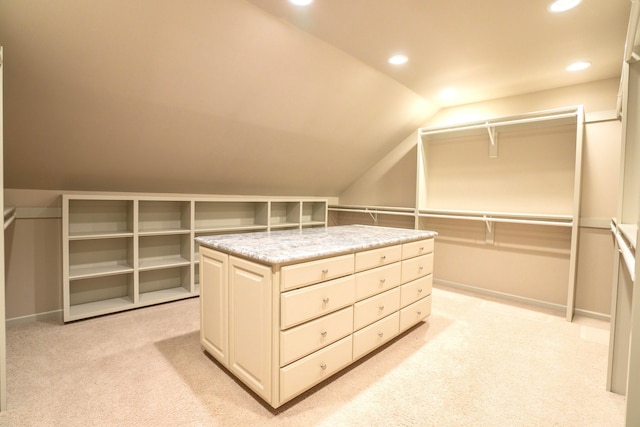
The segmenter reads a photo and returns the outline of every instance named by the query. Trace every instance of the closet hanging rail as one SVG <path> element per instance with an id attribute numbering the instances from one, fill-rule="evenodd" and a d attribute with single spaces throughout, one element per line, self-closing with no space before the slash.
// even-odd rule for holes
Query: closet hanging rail
<path id="1" fill-rule="evenodd" d="M 377 214 L 397 215 L 402 216 L 414 216 L 414 208 L 408 208 L 380 207 L 358 206 L 349 206 L 336 205 L 327 207 L 329 211 L 362 213 Z"/>
<path id="2" fill-rule="evenodd" d="M 616 245 L 623 258 L 625 266 L 626 266 L 629 273 L 632 281 L 635 282 L 635 257 L 631 249 L 627 243 L 622 236 L 618 226 L 613 222 L 612 222 L 610 226 L 612 232 L 615 238 Z"/>
<path id="3" fill-rule="evenodd" d="M 536 214 L 512 213 L 514 214 L 493 212 L 461 211 L 420 211 L 418 216 L 423 217 L 466 220 L 490 222 L 493 223 L 499 222 L 504 223 L 525 224 L 530 225 L 541 225 L 567 227 L 573 227 L 573 221 L 571 216 L 556 216 Z"/>

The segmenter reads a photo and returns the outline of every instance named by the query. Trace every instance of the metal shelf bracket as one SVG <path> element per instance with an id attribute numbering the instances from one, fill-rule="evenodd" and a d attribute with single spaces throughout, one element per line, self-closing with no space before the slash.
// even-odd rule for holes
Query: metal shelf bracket
<path id="1" fill-rule="evenodd" d="M 490 140 L 489 151 L 489 158 L 497 158 L 498 156 L 498 134 L 495 127 L 494 126 L 490 126 L 488 122 L 487 123 L 487 129 L 489 136 Z"/>

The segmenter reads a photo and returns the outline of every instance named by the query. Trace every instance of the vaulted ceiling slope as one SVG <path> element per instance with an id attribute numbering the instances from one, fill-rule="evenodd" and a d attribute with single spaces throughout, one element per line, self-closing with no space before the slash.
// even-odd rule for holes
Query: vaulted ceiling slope
<path id="1" fill-rule="evenodd" d="M 560 13 L 550 13 L 548 9 L 553 0 L 488 0 L 480 1 L 458 0 L 347 0 L 314 0 L 309 7 L 293 7 L 288 0 L 248 0 L 266 11 L 324 40 L 401 83 L 437 106 L 464 104 L 544 90 L 604 79 L 619 75 L 631 2 L 627 0 L 582 0 L 576 8 Z M 572 74 L 565 71 L 566 65 L 579 60 L 590 60 L 593 65 L 587 72 Z M 394 52 L 408 55 L 409 61 L 399 68 L 391 65 L 386 61 Z M 446 87 L 455 87 L 458 96 L 444 101 L 438 95 Z"/>
<path id="2" fill-rule="evenodd" d="M 0 2 L 0 43 L 4 45 L 5 129 L 5 184 L 6 188 L 207 193 L 216 194 L 335 195 L 419 125 L 428 113 L 422 98 L 399 83 L 333 47 L 242 0 L 92 0 L 29 0 Z"/>
<path id="3" fill-rule="evenodd" d="M 469 102 L 611 77 L 619 73 L 629 4 L 627 0 L 587 0 L 571 15 L 549 17 L 546 0 L 493 0 L 484 2 L 404 0 L 316 0 L 308 10 L 293 9 L 286 0 L 56 0 L 0 1 L 0 44 L 4 45 L 5 184 L 7 188 L 285 195 L 337 195 L 443 105 L 433 95 L 443 85 L 455 85 L 465 97 L 453 102 Z M 582 76 L 568 76 L 563 69 L 567 61 L 588 57 L 595 65 Z M 389 68 L 385 57 L 398 48 L 412 57 L 405 68 Z M 568 48 L 575 56 L 565 57 Z"/>

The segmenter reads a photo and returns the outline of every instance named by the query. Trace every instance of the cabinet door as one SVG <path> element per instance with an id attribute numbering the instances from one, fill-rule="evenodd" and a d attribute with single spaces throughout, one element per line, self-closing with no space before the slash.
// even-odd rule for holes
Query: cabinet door
<path id="1" fill-rule="evenodd" d="M 272 333 L 272 271 L 268 267 L 231 256 L 229 256 L 229 369 L 250 388 L 271 404 L 271 397 Z"/>
<path id="2" fill-rule="evenodd" d="M 201 292 L 200 304 L 201 308 L 201 319 L 200 340 L 202 345 L 210 354 L 228 368 L 228 286 L 227 282 L 228 272 L 228 255 L 204 247 L 199 250 L 201 255 L 200 270 Z"/>

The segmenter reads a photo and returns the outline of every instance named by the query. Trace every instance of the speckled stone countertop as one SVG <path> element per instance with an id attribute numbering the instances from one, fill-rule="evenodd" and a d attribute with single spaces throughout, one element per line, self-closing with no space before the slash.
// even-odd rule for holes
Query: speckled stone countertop
<path id="1" fill-rule="evenodd" d="M 206 236 L 200 236 L 195 239 L 197 243 L 227 253 L 240 256 L 263 264 L 274 265 L 288 264 L 323 257 L 336 255 L 419 240 L 434 237 L 438 233 L 431 231 L 357 225 L 305 229 Z"/>

